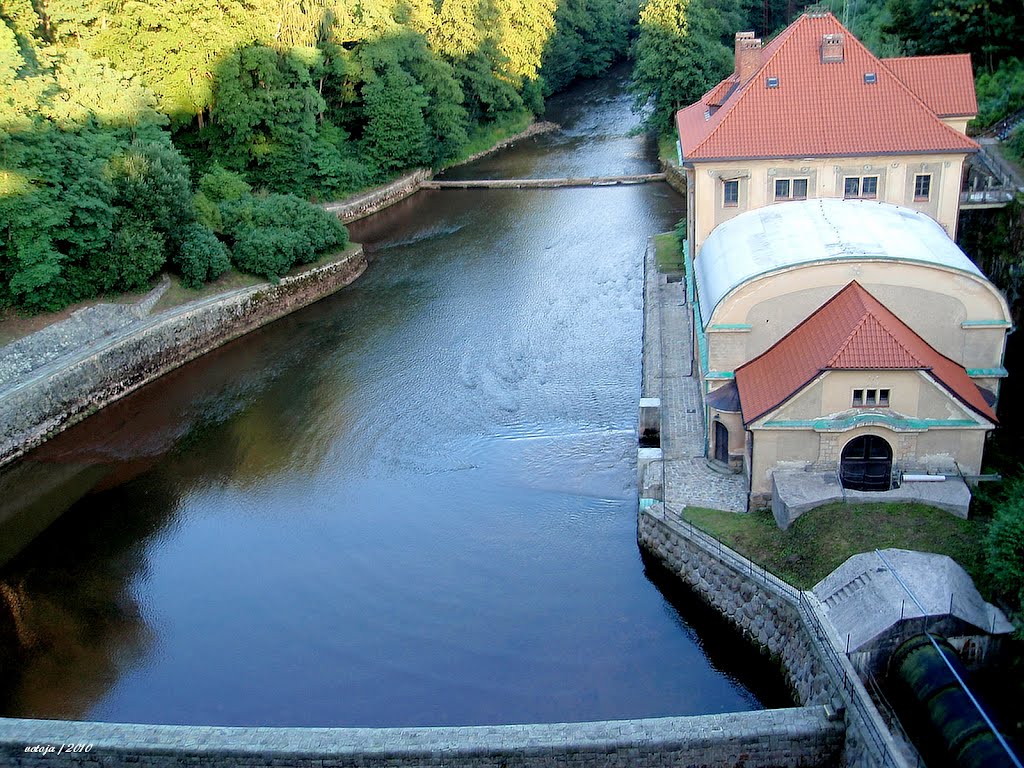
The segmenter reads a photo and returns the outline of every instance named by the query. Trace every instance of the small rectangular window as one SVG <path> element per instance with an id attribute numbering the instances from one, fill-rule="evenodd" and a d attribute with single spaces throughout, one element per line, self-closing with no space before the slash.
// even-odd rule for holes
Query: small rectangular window
<path id="1" fill-rule="evenodd" d="M 775 182 L 775 200 L 784 199 L 790 199 L 790 179 L 777 179 Z"/>
<path id="2" fill-rule="evenodd" d="M 920 174 L 915 176 L 914 189 L 914 202 L 927 202 L 930 198 L 930 192 L 931 174 Z"/>
<path id="3" fill-rule="evenodd" d="M 723 203 L 724 207 L 738 207 L 739 180 L 728 180 L 723 182 Z"/>
<path id="4" fill-rule="evenodd" d="M 877 390 L 873 389 L 866 389 L 865 392 L 865 405 L 869 406 L 873 406 L 877 404 Z"/>
<path id="5" fill-rule="evenodd" d="M 861 196 L 865 198 L 875 199 L 877 192 L 878 176 L 867 176 L 863 178 L 861 186 Z"/>
<path id="6" fill-rule="evenodd" d="M 776 76 L 769 76 L 766 80 L 766 84 L 768 88 L 779 88 L 779 78 Z"/>
<path id="7" fill-rule="evenodd" d="M 860 177 L 846 177 L 844 184 L 844 198 L 856 198 L 860 196 Z"/>
<path id="8" fill-rule="evenodd" d="M 804 178 L 800 178 L 792 180 L 792 195 L 793 199 L 807 199 L 808 179 Z"/>
<path id="9" fill-rule="evenodd" d="M 864 74 L 864 80 L 865 84 L 875 84 L 877 81 L 877 76 L 875 72 L 868 72 Z"/>
<path id="10" fill-rule="evenodd" d="M 852 402 L 853 406 L 864 406 L 864 389 L 853 389 L 853 395 Z"/>
<path id="11" fill-rule="evenodd" d="M 880 389 L 878 396 L 878 406 L 889 407 L 890 389 Z"/>

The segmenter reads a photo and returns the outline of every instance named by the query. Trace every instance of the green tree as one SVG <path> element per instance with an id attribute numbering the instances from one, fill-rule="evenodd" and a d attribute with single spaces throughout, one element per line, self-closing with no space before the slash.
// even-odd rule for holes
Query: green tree
<path id="1" fill-rule="evenodd" d="M 994 588 L 1012 607 L 1017 613 L 1024 609 L 1024 492 L 1024 483 L 1020 478 L 1010 483 L 1002 504 L 998 505 L 985 539 L 986 565 Z"/>
<path id="2" fill-rule="evenodd" d="M 642 108 L 651 103 L 652 111 L 648 119 L 649 124 L 662 130 L 670 128 L 674 111 L 699 99 L 701 95 L 725 76 L 731 68 L 731 53 L 721 42 L 722 28 L 717 12 L 699 0 L 648 0 L 640 12 L 639 33 L 634 50 L 635 63 L 631 88 L 635 96 L 636 108 Z"/>
<path id="3" fill-rule="evenodd" d="M 409 74 L 396 64 L 385 65 L 383 75 L 372 78 L 364 87 L 362 93 L 366 118 L 366 122 L 362 143 L 363 152 L 375 167 L 386 173 L 429 163 L 427 128 L 423 112 L 428 103 L 422 89 Z"/>

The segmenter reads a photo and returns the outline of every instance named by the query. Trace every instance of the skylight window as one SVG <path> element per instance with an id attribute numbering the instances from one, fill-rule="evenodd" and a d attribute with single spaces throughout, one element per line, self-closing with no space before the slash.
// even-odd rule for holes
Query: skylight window
<path id="1" fill-rule="evenodd" d="M 877 74 L 874 72 L 868 72 L 864 74 L 864 84 L 875 84 L 877 81 Z"/>
<path id="2" fill-rule="evenodd" d="M 776 76 L 769 76 L 766 80 L 766 88 L 779 88 L 779 78 Z"/>

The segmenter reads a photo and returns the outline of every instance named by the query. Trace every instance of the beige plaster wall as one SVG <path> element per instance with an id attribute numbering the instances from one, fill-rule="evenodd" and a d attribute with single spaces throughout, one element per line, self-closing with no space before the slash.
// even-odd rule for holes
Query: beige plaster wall
<path id="1" fill-rule="evenodd" d="M 769 348 L 853 279 L 858 282 L 939 352 L 969 369 L 993 369 L 1002 366 L 1007 327 L 969 325 L 973 321 L 1000 321 L 1009 324 L 1009 313 L 1004 299 L 993 286 L 982 278 L 933 266 L 884 261 L 842 261 L 799 266 L 752 280 L 727 295 L 712 312 L 707 332 L 709 367 L 711 371 L 732 371 Z M 985 382 L 998 390 L 998 380 L 988 377 Z M 716 330 L 716 326 L 732 326 L 732 331 Z M 750 326 L 745 330 L 735 330 L 736 326 Z"/>
<path id="2" fill-rule="evenodd" d="M 843 198 L 845 176 L 878 176 L 877 200 L 922 211 L 937 221 L 952 238 L 956 233 L 964 154 L 942 155 L 904 155 L 786 160 L 747 160 L 723 162 L 693 162 L 694 211 L 690 217 L 690 230 L 693 234 L 693 253 L 697 254 L 704 241 L 717 225 L 744 212 L 780 202 L 774 198 L 774 183 L 776 178 L 808 178 L 807 198 Z M 927 173 L 932 175 L 930 198 L 927 202 L 914 201 L 914 176 Z M 723 206 L 723 179 L 737 179 L 739 183 L 739 204 L 734 207 Z"/>

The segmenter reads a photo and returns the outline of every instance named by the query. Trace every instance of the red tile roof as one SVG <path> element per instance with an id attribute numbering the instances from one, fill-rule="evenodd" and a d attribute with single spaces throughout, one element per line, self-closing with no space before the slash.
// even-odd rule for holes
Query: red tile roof
<path id="1" fill-rule="evenodd" d="M 931 109 L 940 117 L 951 117 L 976 116 L 978 111 L 973 78 L 973 72 L 969 54 L 891 58 L 882 59 L 883 63 Z"/>
<path id="2" fill-rule="evenodd" d="M 972 410 L 995 423 L 996 416 L 962 366 L 940 354 L 854 280 L 765 352 L 737 369 L 735 375 L 744 423 L 748 424 L 784 403 L 823 372 L 830 370 L 923 370 Z"/>
<path id="3" fill-rule="evenodd" d="M 802 15 L 762 50 L 762 66 L 749 80 L 727 93 L 736 80 L 734 73 L 695 103 L 677 112 L 676 121 L 685 160 L 847 156 L 901 153 L 951 152 L 962 153 L 977 151 L 975 142 L 943 123 L 921 98 L 888 66 L 873 55 L 831 15 Z M 843 34 L 844 51 L 843 62 L 821 63 L 820 46 L 824 34 Z M 767 77 L 778 77 L 778 87 L 767 88 Z M 873 72 L 877 80 L 872 84 L 865 83 L 864 75 Z M 918 65 L 910 66 L 918 83 Z M 963 64 L 942 66 L 952 71 Z M 969 87 L 966 83 L 956 85 L 959 90 Z"/>

